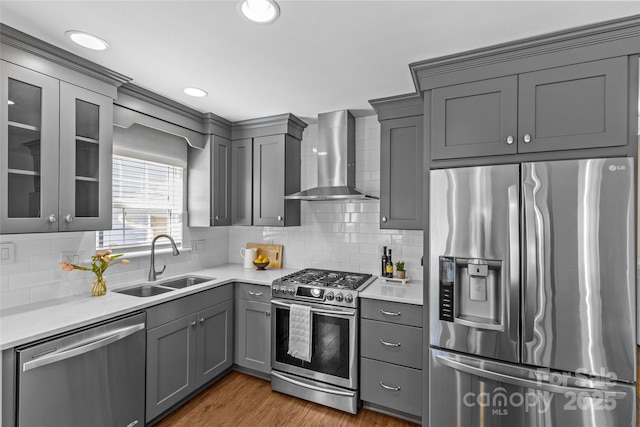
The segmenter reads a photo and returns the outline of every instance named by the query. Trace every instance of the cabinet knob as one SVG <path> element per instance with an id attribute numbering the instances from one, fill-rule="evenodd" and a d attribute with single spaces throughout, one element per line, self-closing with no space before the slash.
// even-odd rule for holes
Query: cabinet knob
<path id="1" fill-rule="evenodd" d="M 279 221 L 283 221 L 283 217 L 279 215 L 277 217 L 278 222 Z"/>
<path id="2" fill-rule="evenodd" d="M 219 216 L 216 215 L 214 218 L 214 219 L 217 223 L 219 220 Z"/>
<path id="3" fill-rule="evenodd" d="M 195 327 L 196 325 L 196 321 L 194 321 L 190 323 L 192 327 Z"/>
<path id="4" fill-rule="evenodd" d="M 73 220 L 73 218 L 71 214 L 67 214 L 64 218 L 65 222 L 67 223 L 71 223 Z"/>
<path id="5" fill-rule="evenodd" d="M 268 317 L 269 317 L 271 313 L 269 312 L 271 311 L 266 311 L 265 315 Z"/>
<path id="6" fill-rule="evenodd" d="M 200 324 L 204 324 L 205 320 L 204 318 L 200 318 L 199 320 Z"/>
<path id="7" fill-rule="evenodd" d="M 508 145 L 509 145 L 513 144 L 514 140 L 514 137 L 510 135 L 506 138 L 506 141 Z"/>
<path id="8" fill-rule="evenodd" d="M 382 218 L 382 222 L 385 223 L 386 223 L 388 219 L 386 218 L 388 217 L 384 216 Z"/>
<path id="9" fill-rule="evenodd" d="M 529 134 L 525 134 L 523 138 L 524 143 L 530 143 L 532 139 L 531 135 Z"/>
<path id="10" fill-rule="evenodd" d="M 55 223 L 57 220 L 56 216 L 54 215 L 56 214 L 51 214 L 47 219 L 48 222 L 51 223 Z"/>

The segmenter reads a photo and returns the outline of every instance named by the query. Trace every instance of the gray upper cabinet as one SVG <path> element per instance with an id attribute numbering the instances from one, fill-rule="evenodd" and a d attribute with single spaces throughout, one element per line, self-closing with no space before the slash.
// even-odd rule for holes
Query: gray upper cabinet
<path id="1" fill-rule="evenodd" d="M 618 146 L 627 145 L 627 57 L 619 57 L 612 59 L 597 61 L 521 74 L 519 78 L 518 129 L 518 152 L 523 153 L 545 151 Z"/>
<path id="2" fill-rule="evenodd" d="M 516 140 L 517 136 L 517 75 L 440 88 L 432 90 L 431 137 L 431 154 L 433 159 L 485 156 L 501 154 L 513 154 L 517 152 Z"/>
<path id="3" fill-rule="evenodd" d="M 211 171 L 212 187 L 212 205 L 211 210 L 213 214 L 212 225 L 216 226 L 231 225 L 231 177 L 232 157 L 231 140 L 214 135 L 212 143 L 212 163 L 213 167 Z"/>
<path id="4" fill-rule="evenodd" d="M 113 104 L 112 98 L 2 60 L 1 64 L 1 124 L 2 130 L 0 174 L 0 227 L 3 233 L 21 233 L 92 230 L 111 228 L 111 171 Z"/>
<path id="5" fill-rule="evenodd" d="M 380 227 L 384 229 L 423 229 L 423 223 L 423 116 L 413 116 L 381 121 L 380 211 L 381 211 Z"/>
<path id="6" fill-rule="evenodd" d="M 627 57 L 619 57 L 553 68 L 516 75 L 433 89 L 431 107 L 431 155 L 433 160 L 457 158 L 620 146 L 627 145 Z"/>
<path id="7" fill-rule="evenodd" d="M 233 141 L 231 146 L 232 150 L 231 184 L 232 188 L 231 209 L 231 221 L 232 225 L 252 225 L 253 220 L 252 213 L 252 194 L 253 147 L 251 138 L 240 139 Z"/>
<path id="8" fill-rule="evenodd" d="M 424 157 L 424 102 L 421 96 L 415 93 L 368 101 L 377 113 L 380 124 L 380 229 L 423 229 L 423 183 Z"/>
<path id="9" fill-rule="evenodd" d="M 284 200 L 285 195 L 300 191 L 301 170 L 300 141 L 287 134 L 281 134 L 254 138 L 253 143 L 253 224 L 263 226 L 289 226 L 300 225 L 300 200 Z"/>

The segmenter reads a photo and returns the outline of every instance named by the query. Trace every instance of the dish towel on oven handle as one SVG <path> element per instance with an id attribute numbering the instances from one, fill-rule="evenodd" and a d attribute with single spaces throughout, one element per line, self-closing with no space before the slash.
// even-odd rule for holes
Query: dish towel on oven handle
<path id="1" fill-rule="evenodd" d="M 300 359 L 307 362 L 311 362 L 312 344 L 312 322 L 311 307 L 302 305 L 291 304 L 289 316 L 289 335 L 288 354 L 295 358 Z"/>

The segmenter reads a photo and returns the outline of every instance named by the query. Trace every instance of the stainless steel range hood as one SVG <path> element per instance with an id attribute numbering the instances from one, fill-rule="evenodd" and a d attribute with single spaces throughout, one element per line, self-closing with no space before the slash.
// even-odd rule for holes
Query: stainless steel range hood
<path id="1" fill-rule="evenodd" d="M 355 188 L 356 151 L 355 146 L 355 118 L 348 110 L 342 110 L 318 115 L 317 167 L 318 181 L 317 187 L 285 196 L 285 199 L 316 201 L 337 200 L 355 200 L 378 199 L 379 197 L 373 196 Z"/>

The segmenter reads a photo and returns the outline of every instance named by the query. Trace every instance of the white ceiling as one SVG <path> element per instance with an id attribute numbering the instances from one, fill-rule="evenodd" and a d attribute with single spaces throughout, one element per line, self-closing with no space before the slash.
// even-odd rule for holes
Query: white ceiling
<path id="1" fill-rule="evenodd" d="M 235 0 L 165 1 L 60 1 L 0 0 L 1 22 L 132 78 L 134 83 L 203 112 L 212 112 L 232 121 L 261 117 L 290 112 L 311 123 L 319 113 L 347 108 L 362 116 L 372 112 L 367 100 L 415 91 L 408 67 L 409 63 L 541 34 L 640 13 L 640 1 L 336 1 L 280 0 L 281 18 L 274 23 L 265 25 L 252 24 L 238 14 Z M 112 47 L 104 52 L 89 51 L 73 44 L 63 35 L 66 30 L 84 30 L 107 40 Z M 209 96 L 200 100 L 181 93 L 184 86 L 195 86 L 208 90 Z"/>

